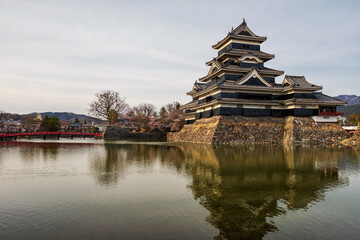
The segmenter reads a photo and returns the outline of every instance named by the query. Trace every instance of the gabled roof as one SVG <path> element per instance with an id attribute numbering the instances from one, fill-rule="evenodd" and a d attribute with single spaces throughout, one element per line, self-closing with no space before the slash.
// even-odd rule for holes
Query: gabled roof
<path id="1" fill-rule="evenodd" d="M 205 63 L 205 65 L 210 66 L 212 66 L 214 63 L 216 67 L 221 68 L 222 66 L 222 64 L 215 58 L 213 58 L 213 59 Z"/>
<path id="2" fill-rule="evenodd" d="M 248 27 L 246 22 L 244 18 L 243 17 L 243 22 L 237 27 L 230 32 L 230 34 L 237 35 L 246 35 L 250 34 L 250 36 L 257 37 L 259 37 L 253 33 Z"/>
<path id="3" fill-rule="evenodd" d="M 319 87 L 319 86 L 312 84 L 307 81 L 304 76 L 295 76 L 285 75 L 285 77 L 283 81 L 282 86 L 289 85 L 295 87 Z"/>
<path id="4" fill-rule="evenodd" d="M 250 80 L 250 79 L 255 78 L 253 79 L 258 79 L 265 85 L 269 87 L 274 87 L 270 84 L 265 80 L 264 80 L 258 72 L 256 68 L 253 68 L 250 72 L 241 78 L 236 81 L 235 83 L 236 85 L 240 85 L 244 84 Z"/>
<path id="5" fill-rule="evenodd" d="M 244 18 L 243 21 L 238 27 L 237 27 L 227 34 L 227 36 L 216 44 L 212 46 L 214 49 L 218 49 L 219 48 L 230 39 L 236 39 L 240 40 L 251 41 L 261 43 L 265 41 L 268 38 L 255 35 L 248 27 L 246 22 Z"/>
<path id="6" fill-rule="evenodd" d="M 202 90 L 206 88 L 206 83 L 202 83 L 195 81 L 195 82 L 191 91 L 186 94 L 189 95 L 190 95 Z"/>
<path id="7" fill-rule="evenodd" d="M 222 67 L 222 64 L 214 58 L 214 59 L 206 63 L 207 66 L 211 66 L 209 70 L 208 75 L 216 71 Z"/>

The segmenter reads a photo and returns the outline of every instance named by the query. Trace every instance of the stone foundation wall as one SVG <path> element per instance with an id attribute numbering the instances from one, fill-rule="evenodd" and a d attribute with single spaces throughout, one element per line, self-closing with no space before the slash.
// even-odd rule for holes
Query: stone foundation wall
<path id="1" fill-rule="evenodd" d="M 112 126 L 107 126 L 104 130 L 103 135 L 103 139 L 106 140 L 136 140 L 155 141 L 166 141 L 166 133 L 154 132 L 132 132 L 122 127 Z"/>
<path id="2" fill-rule="evenodd" d="M 349 138 L 349 134 L 336 123 L 316 123 L 311 117 L 288 117 L 284 118 L 268 117 L 255 117 L 233 116 L 217 116 L 209 118 L 197 120 L 194 124 L 186 125 L 180 132 L 168 134 L 168 141 L 175 142 L 196 142 L 218 144 L 252 144 L 269 143 L 304 144 L 338 143 L 344 139 Z"/>
<path id="3" fill-rule="evenodd" d="M 316 123 L 312 118 L 308 117 L 293 117 L 291 116 L 286 118 L 286 123 L 284 127 L 285 129 L 283 141 L 285 143 L 296 143 L 294 144 L 301 143 L 318 144 L 323 143 L 327 144 L 336 143 L 340 143 L 341 141 L 350 137 L 346 130 L 342 129 L 340 125 L 336 123 Z"/>
<path id="4" fill-rule="evenodd" d="M 357 129 L 351 138 L 343 140 L 341 143 L 342 145 L 349 146 L 360 147 L 360 122 L 357 127 Z"/>
<path id="5" fill-rule="evenodd" d="M 281 143 L 284 130 L 284 118 L 268 117 L 257 117 L 229 116 L 222 116 L 219 121 L 212 140 L 212 143 L 217 144 L 241 144 L 264 143 Z"/>
<path id="6" fill-rule="evenodd" d="M 355 137 L 360 139 L 360 121 L 357 126 L 357 129 L 354 134 Z"/>
<path id="7" fill-rule="evenodd" d="M 212 143 L 215 131 L 219 123 L 220 116 L 215 116 L 215 117 L 200 119 L 196 121 L 196 122 L 192 124 L 186 125 L 178 132 L 171 132 L 167 134 L 167 141 L 174 142 L 184 142 L 207 143 Z"/>

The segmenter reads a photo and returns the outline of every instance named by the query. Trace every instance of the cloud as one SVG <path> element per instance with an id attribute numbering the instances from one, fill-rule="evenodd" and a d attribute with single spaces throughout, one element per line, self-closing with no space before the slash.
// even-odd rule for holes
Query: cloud
<path id="1" fill-rule="evenodd" d="M 359 4 L 356 0 L 344 3 L 333 1 L 246 1 L 192 1 L 85 1 L 36 1 L 2 0 L 0 4 L 0 82 L 1 86 L 0 108 L 10 112 L 55 111 L 70 111 L 85 113 L 94 93 L 106 89 L 113 89 L 125 96 L 132 106 L 145 101 L 154 103 L 158 108 L 162 105 L 175 100 L 185 103 L 191 99 L 184 94 L 191 88 L 194 81 L 207 73 L 207 68 L 204 63 L 216 56 L 216 52 L 211 49 L 211 45 L 222 39 L 232 26 L 236 27 L 245 17 L 250 27 L 256 34 L 268 36 L 268 40 L 262 46 L 263 51 L 276 54 L 276 58 L 266 64 L 270 67 L 285 70 L 285 73 L 305 75 L 308 80 L 324 86 L 324 92 L 333 95 L 344 93 L 360 94 L 360 90 L 353 87 L 358 79 L 360 54 L 358 41 L 360 37 Z M 342 84 L 337 83 L 342 79 Z"/>

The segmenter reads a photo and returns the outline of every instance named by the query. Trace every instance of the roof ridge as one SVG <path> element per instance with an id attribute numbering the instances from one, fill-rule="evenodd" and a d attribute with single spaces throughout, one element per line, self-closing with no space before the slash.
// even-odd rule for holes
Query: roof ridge
<path id="1" fill-rule="evenodd" d="M 347 104 L 347 101 L 341 100 L 336 98 L 323 93 L 322 91 L 320 92 L 314 92 L 314 94 L 320 94 L 333 99 L 339 101 L 346 102 Z"/>
<path id="2" fill-rule="evenodd" d="M 294 77 L 306 77 L 303 75 L 299 76 L 295 75 L 290 75 L 286 74 L 285 76 Z"/>
<path id="3" fill-rule="evenodd" d="M 245 20 L 245 18 L 243 18 L 243 22 L 237 27 L 234 29 L 233 27 L 230 33 L 229 31 L 230 34 L 235 35 L 240 35 L 239 33 L 244 30 L 248 32 L 251 36 L 258 36 L 255 34 L 249 29 Z"/>

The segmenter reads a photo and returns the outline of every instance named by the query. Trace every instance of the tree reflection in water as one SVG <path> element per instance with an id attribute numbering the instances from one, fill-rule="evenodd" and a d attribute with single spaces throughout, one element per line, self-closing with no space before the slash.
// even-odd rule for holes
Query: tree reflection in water
<path id="1" fill-rule="evenodd" d="M 208 145 L 194 144 L 168 145 L 114 144 L 105 144 L 105 155 L 99 154 L 95 157 L 92 165 L 99 183 L 105 185 L 117 184 L 119 178 L 135 167 L 138 171 L 150 169 L 159 164 L 174 171 L 178 174 L 185 174 L 191 178 L 188 187 L 200 204 L 206 208 L 210 214 L 206 220 L 219 230 L 219 234 L 214 239 L 261 239 L 269 232 L 277 231 L 277 227 L 272 221 L 273 217 L 298 209 L 306 209 L 313 203 L 324 199 L 324 193 L 339 186 L 348 184 L 348 178 L 339 174 L 339 166 L 344 155 L 349 154 L 348 150 L 339 149 L 276 147 L 269 147 L 263 146 L 242 148 L 224 147 L 213 147 Z M 355 151 L 350 154 L 360 154 Z"/>
<path id="2" fill-rule="evenodd" d="M 70 145 L 70 144 L 47 142 L 19 142 L 13 141 L 15 142 L 6 142 L 1 145 L 6 148 L 12 147 L 13 148 L 17 148 L 19 151 L 22 161 L 29 163 L 34 160 L 41 161 L 48 161 L 50 160 L 55 161 L 57 158 L 59 154 L 59 148 L 63 149 L 68 147 L 69 146 L 74 146 L 74 144 Z"/>
<path id="3" fill-rule="evenodd" d="M 175 167 L 176 171 L 181 172 L 183 165 L 184 154 L 178 147 L 174 147 L 163 145 L 153 145 L 131 144 L 105 144 L 105 153 L 98 153 L 93 157 L 91 166 L 95 173 L 98 183 L 107 186 L 116 184 L 120 178 L 124 176 L 131 171 L 131 168 L 136 168 L 136 171 L 145 171 L 150 168 L 153 168 L 158 160 L 162 166 L 166 166 L 171 168 Z"/>
<path id="4" fill-rule="evenodd" d="M 126 145 L 121 145 L 121 148 L 116 145 L 109 144 L 105 144 L 105 157 L 104 154 L 98 152 L 93 156 L 91 167 L 95 172 L 97 179 L 98 183 L 103 185 L 107 185 L 116 184 L 118 180 L 120 175 L 126 170 L 127 166 L 124 161 L 126 157 L 121 155 L 127 154 L 128 150 L 126 149 Z"/>

